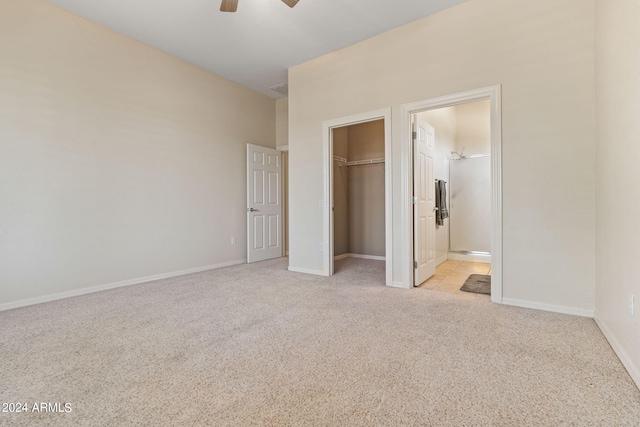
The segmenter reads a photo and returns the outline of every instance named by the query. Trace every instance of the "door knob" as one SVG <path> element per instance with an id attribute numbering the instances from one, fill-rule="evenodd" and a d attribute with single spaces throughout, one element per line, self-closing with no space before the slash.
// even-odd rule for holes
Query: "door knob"
<path id="1" fill-rule="evenodd" d="M 255 212 L 259 210 L 252 208 L 251 208 L 247 210 L 250 212 Z"/>

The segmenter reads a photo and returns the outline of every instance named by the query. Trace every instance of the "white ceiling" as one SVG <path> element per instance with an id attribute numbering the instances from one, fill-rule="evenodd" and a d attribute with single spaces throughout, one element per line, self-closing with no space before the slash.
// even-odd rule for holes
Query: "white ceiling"
<path id="1" fill-rule="evenodd" d="M 269 88 L 287 82 L 287 68 L 360 41 L 436 12 L 461 3 L 467 0 L 300 0 L 297 6 L 291 9 L 279 0 L 239 0 L 238 12 L 234 13 L 219 12 L 220 0 L 48 0 L 49 2 L 102 25 L 273 98 L 282 96 Z"/>

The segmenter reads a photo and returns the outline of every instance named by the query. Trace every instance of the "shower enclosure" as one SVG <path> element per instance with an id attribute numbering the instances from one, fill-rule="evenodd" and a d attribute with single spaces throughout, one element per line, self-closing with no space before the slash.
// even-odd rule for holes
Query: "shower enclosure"
<path id="1" fill-rule="evenodd" d="M 449 241 L 449 249 L 450 255 L 460 255 L 462 261 L 465 256 L 481 261 L 490 262 L 491 240 L 491 157 L 487 155 L 475 155 L 466 157 L 460 153 L 452 153 L 458 155 L 449 160 L 449 195 L 450 201 L 449 212 L 450 216 Z"/>

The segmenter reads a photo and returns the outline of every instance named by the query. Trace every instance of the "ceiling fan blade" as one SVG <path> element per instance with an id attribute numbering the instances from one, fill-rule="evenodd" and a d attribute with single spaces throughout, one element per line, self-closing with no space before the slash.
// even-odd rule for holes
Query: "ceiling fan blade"
<path id="1" fill-rule="evenodd" d="M 238 3 L 238 0 L 222 0 L 221 4 L 220 11 L 225 12 L 236 12 Z"/>
<path id="2" fill-rule="evenodd" d="M 285 4 L 292 8 L 297 4 L 299 0 L 282 0 Z"/>

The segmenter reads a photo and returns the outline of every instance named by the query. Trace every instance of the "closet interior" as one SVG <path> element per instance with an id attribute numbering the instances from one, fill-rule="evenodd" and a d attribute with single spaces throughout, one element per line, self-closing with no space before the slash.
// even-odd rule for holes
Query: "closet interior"
<path id="1" fill-rule="evenodd" d="M 384 119 L 332 129 L 333 159 L 333 216 L 334 226 L 333 245 L 334 261 L 349 257 L 381 260 L 385 260 L 385 168 Z M 334 263 L 334 268 L 339 267 Z"/>

